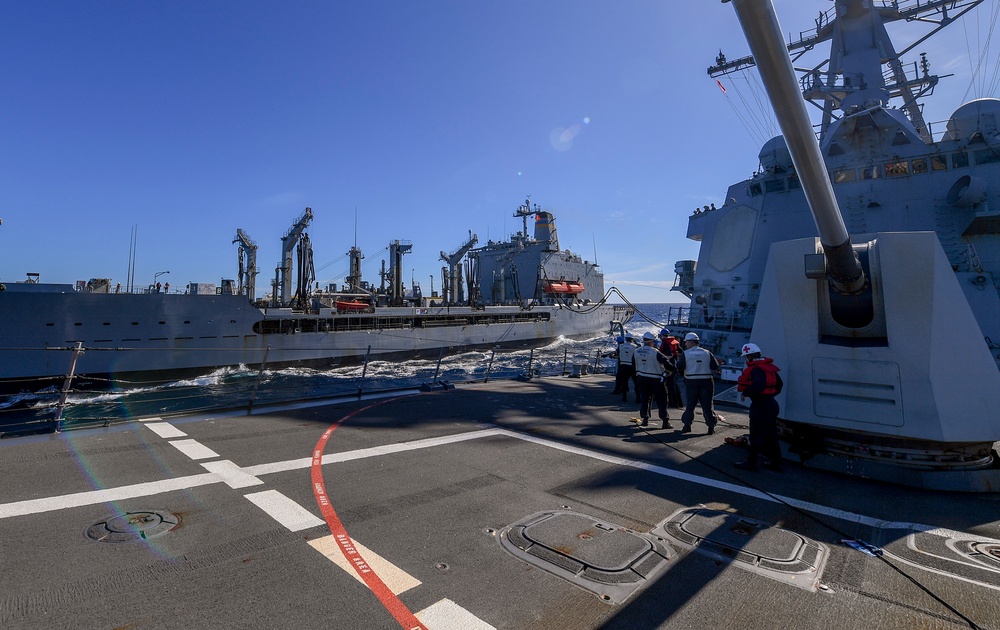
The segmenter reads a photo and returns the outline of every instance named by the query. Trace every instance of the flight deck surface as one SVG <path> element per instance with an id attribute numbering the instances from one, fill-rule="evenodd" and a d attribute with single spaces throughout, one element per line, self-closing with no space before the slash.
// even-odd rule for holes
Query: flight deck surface
<path id="1" fill-rule="evenodd" d="M 742 407 L 721 407 L 726 422 L 709 436 L 698 412 L 692 433 L 633 425 L 637 405 L 620 403 L 607 376 L 493 382 L 397 397 L 262 410 L 254 415 L 224 414 L 144 419 L 124 426 L 0 440 L 0 624 L 4 628 L 586 628 L 1000 628 L 1000 496 L 916 490 L 787 465 L 784 472 L 735 470 L 731 465 L 746 453 L 723 440 L 746 433 L 747 417 Z M 670 409 L 673 427 L 680 428 L 680 410 Z"/>

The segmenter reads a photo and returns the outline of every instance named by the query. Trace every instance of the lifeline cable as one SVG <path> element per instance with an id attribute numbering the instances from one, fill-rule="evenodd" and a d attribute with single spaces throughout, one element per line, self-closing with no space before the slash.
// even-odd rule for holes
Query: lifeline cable
<path id="1" fill-rule="evenodd" d="M 735 480 L 742 484 L 767 496 L 776 502 L 820 524 L 840 536 L 853 539 L 849 533 L 843 531 L 810 512 L 790 504 L 777 495 L 767 490 L 760 488 L 746 480 L 707 462 L 698 459 L 687 452 L 669 443 L 663 441 L 659 436 L 652 433 L 649 428 L 639 426 L 641 430 L 661 444 L 691 460 L 699 463 L 718 473 Z M 985 630 L 972 620 L 905 571 L 891 562 L 883 555 L 876 556 L 876 558 L 905 578 L 963 621 L 973 630 Z"/>

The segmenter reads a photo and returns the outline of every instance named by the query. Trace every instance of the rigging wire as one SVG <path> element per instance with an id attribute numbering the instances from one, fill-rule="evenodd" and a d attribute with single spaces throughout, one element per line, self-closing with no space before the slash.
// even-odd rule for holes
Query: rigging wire
<path id="1" fill-rule="evenodd" d="M 977 29 L 976 33 L 979 53 L 973 56 L 972 51 L 968 26 L 968 20 L 962 20 L 968 57 L 972 74 L 969 84 L 961 100 L 967 102 L 970 92 L 976 91 L 975 97 L 980 98 L 992 93 L 995 88 L 996 68 L 990 82 L 991 88 L 989 92 L 986 91 L 986 72 L 980 73 L 989 54 L 990 45 L 1000 11 L 1000 2 L 994 6 L 993 14 L 990 21 L 985 44 L 982 44 L 982 34 L 978 27 L 980 21 L 976 20 Z M 976 12 L 978 17 L 979 8 L 977 7 Z"/>
<path id="2" fill-rule="evenodd" d="M 661 444 L 692 461 L 697 462 L 717 473 L 734 480 L 768 497 L 777 503 L 817 523 L 844 538 L 852 540 L 856 537 L 829 521 L 814 513 L 792 504 L 789 500 L 782 496 L 771 492 L 748 481 L 743 477 L 735 475 L 727 470 L 698 458 L 689 452 L 663 440 L 659 433 L 655 433 L 648 427 L 640 427 L 646 434 Z M 922 582 L 882 554 L 874 557 L 907 580 L 959 618 L 973 630 L 982 630 L 978 624 L 960 611 Z"/>

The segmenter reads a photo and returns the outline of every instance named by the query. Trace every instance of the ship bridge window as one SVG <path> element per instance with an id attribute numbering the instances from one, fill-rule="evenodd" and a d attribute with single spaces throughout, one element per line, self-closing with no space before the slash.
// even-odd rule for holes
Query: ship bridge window
<path id="1" fill-rule="evenodd" d="M 947 170 L 947 164 L 945 156 L 932 156 L 930 159 L 931 169 L 934 171 L 942 171 Z"/>
<path id="2" fill-rule="evenodd" d="M 963 168 L 969 166 L 969 159 L 967 153 L 963 152 L 959 152 L 952 155 L 952 168 Z"/>
<path id="3" fill-rule="evenodd" d="M 771 180 L 766 180 L 764 183 L 766 192 L 783 192 L 785 188 L 784 187 L 784 181 L 779 179 L 773 179 Z"/>
<path id="4" fill-rule="evenodd" d="M 874 165 L 861 168 L 861 175 L 863 180 L 879 179 L 882 175 L 882 171 L 880 165 Z"/>
<path id="5" fill-rule="evenodd" d="M 836 143 L 831 143 L 828 149 L 828 156 L 836 156 L 844 154 L 844 150 Z"/>
<path id="6" fill-rule="evenodd" d="M 912 172 L 915 174 L 919 174 L 926 173 L 928 169 L 927 162 L 927 158 L 922 158 L 918 159 L 914 159 L 912 162 Z"/>
<path id="7" fill-rule="evenodd" d="M 834 171 L 833 178 L 834 183 L 843 183 L 856 181 L 856 171 L 851 167 L 850 169 L 842 169 Z"/>
<path id="8" fill-rule="evenodd" d="M 758 183 L 752 183 L 749 188 L 749 192 L 751 196 L 757 196 L 763 194 L 762 186 Z"/>
<path id="9" fill-rule="evenodd" d="M 885 164 L 886 175 L 889 177 L 907 175 L 909 174 L 909 161 L 896 161 Z"/>
<path id="10" fill-rule="evenodd" d="M 992 163 L 1000 161 L 1000 150 L 992 148 L 983 149 L 975 151 L 975 163 L 978 165 Z"/>

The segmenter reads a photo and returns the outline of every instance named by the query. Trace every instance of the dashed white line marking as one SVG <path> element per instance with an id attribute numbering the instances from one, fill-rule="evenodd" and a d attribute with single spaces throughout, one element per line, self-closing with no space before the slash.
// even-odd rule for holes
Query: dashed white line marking
<path id="1" fill-rule="evenodd" d="M 218 461 L 202 463 L 203 467 L 219 476 L 221 480 L 234 489 L 264 484 L 263 481 L 249 474 L 230 460 L 222 460 Z"/>
<path id="2" fill-rule="evenodd" d="M 297 503 L 276 490 L 268 490 L 261 492 L 244 495 L 245 497 L 263 510 L 282 525 L 294 532 L 325 524 L 323 520 L 314 515 Z"/>
<path id="3" fill-rule="evenodd" d="M 188 436 L 187 434 L 173 426 L 172 424 L 164 422 L 150 422 L 145 425 L 147 427 L 160 437 L 165 439 Z"/>
<path id="4" fill-rule="evenodd" d="M 779 495 L 769 495 L 751 488 L 694 475 L 636 460 L 618 457 L 502 429 L 488 429 L 398 444 L 327 455 L 323 457 L 323 464 L 333 463 L 389 454 L 493 436 L 506 436 L 616 465 L 626 466 L 771 502 L 783 502 L 798 508 L 851 522 L 889 529 L 908 529 L 950 538 L 968 534 L 921 523 L 889 521 Z M 0 518 L 4 518 L 143 496 L 147 496 L 224 481 L 216 472 L 161 481 L 54 497 L 0 504 Z M 251 476 L 308 468 L 312 459 L 305 458 L 245 467 L 240 470 Z M 210 454 L 197 459 L 219 456 L 194 440 L 171 441 L 175 446 L 185 441 Z M 1000 539 L 993 539 L 980 536 L 977 540 L 1000 543 Z"/>
<path id="5" fill-rule="evenodd" d="M 420 580 L 410 575 L 373 551 L 362 545 L 352 538 L 353 545 L 371 568 L 394 594 L 398 595 L 421 584 Z M 308 541 L 308 544 L 321 553 L 362 584 L 366 584 L 344 555 L 334 536 L 328 536 Z"/>
<path id="6" fill-rule="evenodd" d="M 217 453 L 193 439 L 177 440 L 168 442 L 190 458 L 195 460 L 219 457 Z"/>
<path id="7" fill-rule="evenodd" d="M 414 614 L 429 630 L 496 630 L 495 627 L 481 620 L 468 611 L 449 599 L 443 599 Z"/>

